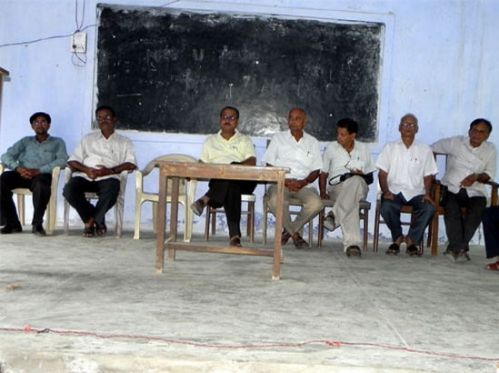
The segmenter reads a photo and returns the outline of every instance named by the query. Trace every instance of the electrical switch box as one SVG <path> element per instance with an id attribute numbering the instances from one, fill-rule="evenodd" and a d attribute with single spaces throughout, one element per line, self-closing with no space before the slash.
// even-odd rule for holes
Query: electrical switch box
<path id="1" fill-rule="evenodd" d="M 71 52 L 76 53 L 85 53 L 86 51 L 86 33 L 84 32 L 76 32 L 72 35 L 71 40 Z"/>

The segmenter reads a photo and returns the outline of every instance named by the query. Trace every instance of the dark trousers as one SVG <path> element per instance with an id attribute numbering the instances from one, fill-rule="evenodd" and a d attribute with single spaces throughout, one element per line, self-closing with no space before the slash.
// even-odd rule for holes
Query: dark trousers
<path id="1" fill-rule="evenodd" d="M 71 206 L 75 208 L 83 222 L 86 223 L 92 218 L 95 220 L 96 224 L 101 226 L 105 224 L 105 213 L 116 203 L 120 188 L 120 181 L 114 178 L 110 178 L 98 181 L 90 181 L 82 177 L 72 177 L 69 182 L 65 185 L 63 192 L 64 196 Z M 95 206 L 86 199 L 85 192 L 92 192 L 97 194 L 98 200 Z"/>
<path id="2" fill-rule="evenodd" d="M 381 214 L 384 220 L 391 232 L 392 240 L 396 241 L 399 237 L 403 235 L 401 222 L 400 218 L 402 205 L 410 205 L 413 209 L 410 227 L 407 235 L 415 245 L 421 242 L 425 228 L 429 223 L 435 211 L 434 206 L 430 203 L 423 200 L 423 195 L 418 195 L 407 201 L 403 195 L 400 193 L 394 196 L 394 200 L 383 199 L 381 205 Z"/>
<path id="3" fill-rule="evenodd" d="M 6 171 L 0 175 L 0 208 L 1 220 L 4 225 L 15 226 L 20 224 L 16 209 L 12 197 L 13 195 L 12 190 L 18 188 L 28 188 L 33 194 L 33 202 L 34 212 L 32 221 L 32 225 L 41 225 L 43 222 L 43 217 L 49 201 L 51 193 L 52 174 L 43 173 L 31 179 L 22 178 L 18 172 L 14 171 Z"/>
<path id="4" fill-rule="evenodd" d="M 485 240 L 486 255 L 488 259 L 489 258 L 499 257 L 499 206 L 492 207 L 486 208 L 483 214 L 483 224 Z"/>
<path id="5" fill-rule="evenodd" d="M 240 226 L 241 214 L 241 194 L 252 194 L 256 186 L 256 182 L 240 180 L 226 180 L 212 179 L 209 183 L 209 189 L 206 195 L 210 199 L 208 203 L 210 207 L 218 208 L 223 206 L 225 211 L 229 232 L 229 237 L 241 236 Z"/>
<path id="6" fill-rule="evenodd" d="M 465 189 L 461 189 L 457 194 L 451 192 L 447 192 L 447 198 L 444 207 L 444 219 L 446 230 L 446 234 L 449 242 L 448 249 L 456 252 L 469 250 L 469 243 L 473 236 L 481 221 L 486 204 L 486 197 L 468 197 L 467 193 Z M 463 216 L 460 209 L 463 207 L 466 208 L 466 214 Z"/>

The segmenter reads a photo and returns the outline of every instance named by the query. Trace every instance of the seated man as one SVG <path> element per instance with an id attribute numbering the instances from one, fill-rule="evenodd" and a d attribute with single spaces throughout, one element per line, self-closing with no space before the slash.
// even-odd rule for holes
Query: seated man
<path id="1" fill-rule="evenodd" d="M 256 165 L 256 159 L 254 147 L 250 137 L 242 134 L 236 129 L 239 121 L 239 112 L 235 107 L 227 106 L 222 109 L 220 113 L 220 131 L 208 137 L 203 144 L 200 161 L 207 163 L 234 164 L 248 165 L 252 166 Z M 191 208 L 196 215 L 200 216 L 207 205 L 216 208 L 223 206 L 225 211 L 229 230 L 230 246 L 241 246 L 241 233 L 240 229 L 241 209 L 241 194 L 252 194 L 256 186 L 256 182 L 244 180 L 232 180 L 212 179 L 209 183 L 209 189 L 206 194 L 191 205 Z"/>
<path id="2" fill-rule="evenodd" d="M 499 206 L 493 206 L 485 209 L 483 216 L 483 225 L 485 241 L 486 254 L 486 258 L 494 261 L 486 266 L 487 270 L 495 271 L 499 271 Z"/>
<path id="3" fill-rule="evenodd" d="M 284 229 L 281 236 L 281 241 L 284 246 L 291 237 L 296 248 L 301 249 L 309 247 L 308 243 L 298 234 L 302 227 L 320 211 L 323 207 L 320 197 L 316 189 L 310 185 L 318 178 L 322 163 L 319 142 L 312 136 L 304 132 L 307 119 L 305 111 L 300 108 L 294 108 L 289 112 L 288 119 L 289 131 L 280 132 L 273 137 L 263 158 L 268 166 L 288 167 L 290 171 L 285 181 L 283 216 L 283 223 Z M 295 220 L 291 221 L 289 210 L 289 198 L 295 198 L 301 201 L 303 206 Z M 270 210 L 275 214 L 277 186 L 273 185 L 269 188 L 268 193 Z"/>
<path id="4" fill-rule="evenodd" d="M 108 106 L 99 106 L 96 111 L 96 117 L 100 130 L 88 134 L 82 139 L 69 159 L 68 165 L 74 173 L 64 188 L 63 194 L 69 204 L 75 208 L 84 223 L 84 229 L 83 236 L 92 238 L 95 234 L 103 236 L 107 231 L 105 220 L 105 213 L 116 203 L 120 188 L 120 181 L 119 176 L 122 171 L 132 171 L 136 169 L 136 161 L 132 142 L 127 138 L 115 132 L 117 118 L 114 110 Z M 85 198 L 85 192 L 96 192 L 99 198 L 95 206 Z"/>
<path id="5" fill-rule="evenodd" d="M 445 174 L 440 182 L 448 188 L 442 202 L 444 209 L 444 218 L 447 237 L 449 242 L 445 254 L 451 254 L 453 258 L 464 257 L 468 259 L 469 243 L 480 223 L 486 204 L 486 192 L 484 183 L 494 177 L 496 169 L 496 150 L 494 144 L 486 141 L 492 130 L 492 125 L 488 120 L 480 118 L 471 122 L 467 136 L 456 136 L 440 140 L 432 145 L 433 152 L 447 154 L 447 162 Z M 465 216 L 461 215 L 461 207 L 467 208 Z"/>
<path id="6" fill-rule="evenodd" d="M 27 188 L 33 193 L 33 204 L 34 210 L 32 222 L 32 232 L 37 235 L 42 236 L 46 235 L 43 225 L 43 217 L 51 195 L 52 170 L 58 166 L 63 168 L 68 157 L 64 141 L 61 138 L 50 136 L 48 132 L 52 120 L 48 113 L 38 112 L 32 115 L 29 120 L 36 136 L 27 136 L 18 141 L 1 156 L 1 160 L 9 170 L 0 175 L 0 210 L 2 222 L 5 226 L 1 229 L 0 233 L 5 234 L 16 232 L 22 232 L 22 227 L 20 223 L 12 197 L 12 190 L 18 188 Z"/>
<path id="7" fill-rule="evenodd" d="M 418 245 L 422 240 L 424 231 L 435 211 L 434 203 L 430 195 L 433 178 L 438 171 L 431 148 L 427 145 L 415 141 L 415 136 L 418 131 L 418 125 L 417 118 L 412 114 L 406 114 L 400 119 L 399 130 L 401 134 L 401 140 L 389 143 L 384 146 L 380 154 L 376 165 L 379 170 L 379 182 L 382 194 L 381 199 L 381 214 L 391 233 L 393 242 L 389 247 L 386 253 L 390 255 L 397 255 L 400 250 L 400 245 L 404 242 L 407 246 L 407 253 L 411 256 L 418 255 Z M 407 236 L 403 236 L 400 218 L 400 211 L 403 204 L 411 205 L 413 209 L 411 223 Z"/>
<path id="8" fill-rule="evenodd" d="M 325 150 L 323 157 L 323 166 L 319 181 L 320 194 L 322 199 L 331 199 L 335 201 L 334 207 L 324 221 L 324 227 L 332 231 L 340 225 L 342 230 L 344 250 L 347 256 L 361 256 L 360 244 L 362 240 L 360 232 L 359 201 L 366 198 L 369 184 L 373 182 L 373 173 L 376 169 L 372 161 L 369 149 L 367 145 L 355 139 L 358 132 L 358 123 L 351 118 L 345 118 L 338 121 L 336 135 L 337 141 L 330 143 Z M 330 187 L 325 187 L 327 182 Z"/>

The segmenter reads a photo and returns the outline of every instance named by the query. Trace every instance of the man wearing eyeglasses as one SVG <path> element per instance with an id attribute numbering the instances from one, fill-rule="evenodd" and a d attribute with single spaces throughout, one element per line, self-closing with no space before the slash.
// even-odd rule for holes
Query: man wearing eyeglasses
<path id="1" fill-rule="evenodd" d="M 310 246 L 299 234 L 302 227 L 321 211 L 323 205 L 319 195 L 313 184 L 319 175 L 322 164 L 322 160 L 320 152 L 320 145 L 316 138 L 304 132 L 307 122 L 307 115 L 303 108 L 292 108 L 288 115 L 288 124 L 289 130 L 275 134 L 268 147 L 263 159 L 268 166 L 286 167 L 291 170 L 286 174 L 284 195 L 283 222 L 284 229 L 281 235 L 281 244 L 285 245 L 291 237 L 296 249 L 305 249 Z M 302 204 L 301 210 L 292 222 L 289 211 L 289 198 L 298 199 Z M 277 191 L 277 187 L 273 184 L 267 192 L 270 209 L 275 215 Z"/>
<path id="2" fill-rule="evenodd" d="M 432 148 L 435 153 L 442 153 L 447 155 L 446 170 L 441 182 L 447 189 L 442 205 L 444 206 L 444 219 L 448 241 L 448 245 L 445 254 L 450 254 L 454 260 L 461 258 L 468 259 L 469 243 L 479 225 L 486 206 L 486 190 L 485 183 L 495 176 L 496 168 L 496 149 L 493 143 L 487 141 L 492 129 L 491 123 L 487 119 L 479 118 L 472 121 L 469 127 L 468 136 L 458 136 L 442 139 L 433 144 Z M 466 215 L 461 215 L 461 208 L 466 208 Z"/>
<path id="3" fill-rule="evenodd" d="M 0 230 L 0 234 L 6 234 L 22 232 L 22 227 L 18 217 L 12 197 L 12 190 L 18 188 L 29 188 L 33 195 L 33 204 L 34 210 L 32 222 L 32 231 L 35 235 L 42 236 L 46 235 L 43 225 L 43 217 L 51 196 L 52 169 L 64 166 L 68 157 L 65 144 L 61 138 L 50 136 L 48 132 L 50 128 L 51 118 L 49 114 L 42 112 L 32 114 L 29 120 L 36 136 L 27 136 L 18 141 L 1 156 L 1 161 L 10 171 L 3 172 L 0 176 L 0 209 L 2 225 L 6 225 Z"/>
<path id="4" fill-rule="evenodd" d="M 361 256 L 360 244 L 362 240 L 360 231 L 359 202 L 367 197 L 368 185 L 373 182 L 373 173 L 376 169 L 372 161 L 369 149 L 366 144 L 355 139 L 358 132 L 358 123 L 349 117 L 337 121 L 336 141 L 330 143 L 324 151 L 323 160 L 323 167 L 319 179 L 320 194 L 322 199 L 331 199 L 335 201 L 333 208 L 324 221 L 324 227 L 332 231 L 341 226 L 343 237 L 344 252 L 348 256 Z"/>
<path id="5" fill-rule="evenodd" d="M 381 190 L 381 214 L 391 233 L 393 243 L 389 247 L 385 254 L 396 255 L 400 252 L 400 244 L 407 244 L 406 253 L 411 256 L 417 256 L 419 252 L 417 245 L 421 242 L 424 231 L 435 211 L 434 203 L 431 196 L 431 187 L 434 176 L 438 171 L 431 148 L 427 145 L 415 141 L 415 137 L 418 130 L 418 120 L 414 114 L 406 114 L 400 119 L 399 130 L 402 139 L 387 144 L 383 147 L 376 164 L 379 170 L 379 183 Z M 410 227 L 407 235 L 403 236 L 400 218 L 400 212 L 402 205 L 411 205 L 413 210 Z"/>
<path id="6" fill-rule="evenodd" d="M 256 165 L 256 156 L 254 146 L 250 137 L 239 132 L 237 128 L 239 121 L 239 112 L 237 108 L 230 106 L 226 106 L 221 110 L 219 119 L 220 129 L 218 133 L 209 136 L 203 144 L 200 161 L 207 163 L 236 164 L 252 166 Z M 256 186 L 256 182 L 243 180 L 232 180 L 212 179 L 209 183 L 209 189 L 206 194 L 192 204 L 191 209 L 196 215 L 200 216 L 207 205 L 214 208 L 224 207 L 229 230 L 230 246 L 241 247 L 241 239 L 240 223 L 241 215 L 241 194 L 252 194 Z"/>
<path id="7" fill-rule="evenodd" d="M 130 172 L 136 169 L 136 160 L 132 142 L 126 137 L 115 132 L 115 127 L 118 120 L 114 109 L 108 106 L 99 106 L 96 111 L 96 118 L 100 130 L 86 135 L 77 146 L 74 152 L 69 158 L 68 165 L 73 172 L 72 177 L 64 187 L 63 195 L 71 206 L 75 208 L 84 224 L 83 237 L 102 236 L 106 234 L 105 214 L 116 203 L 120 188 L 120 173 L 124 171 Z M 86 192 L 98 193 L 98 200 L 95 206 L 84 197 Z"/>

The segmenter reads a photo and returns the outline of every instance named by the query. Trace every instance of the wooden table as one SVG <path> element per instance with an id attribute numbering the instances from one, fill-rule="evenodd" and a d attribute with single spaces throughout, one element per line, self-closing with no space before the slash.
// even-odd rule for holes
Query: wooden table
<path id="1" fill-rule="evenodd" d="M 157 218 L 156 269 L 157 273 L 162 273 L 164 265 L 166 212 L 167 180 L 171 178 L 171 187 L 170 234 L 166 245 L 170 262 L 175 260 L 176 250 L 183 250 L 263 256 L 273 256 L 272 279 L 276 280 L 280 279 L 281 245 L 282 217 L 285 174 L 288 170 L 280 167 L 262 167 L 220 164 L 213 164 L 167 161 L 159 161 L 159 197 Z M 210 246 L 199 243 L 191 243 L 177 242 L 177 229 L 179 178 L 186 178 L 202 180 L 217 179 L 244 180 L 252 180 L 258 182 L 269 182 L 277 184 L 277 195 L 275 235 L 273 249 L 226 246 Z"/>

